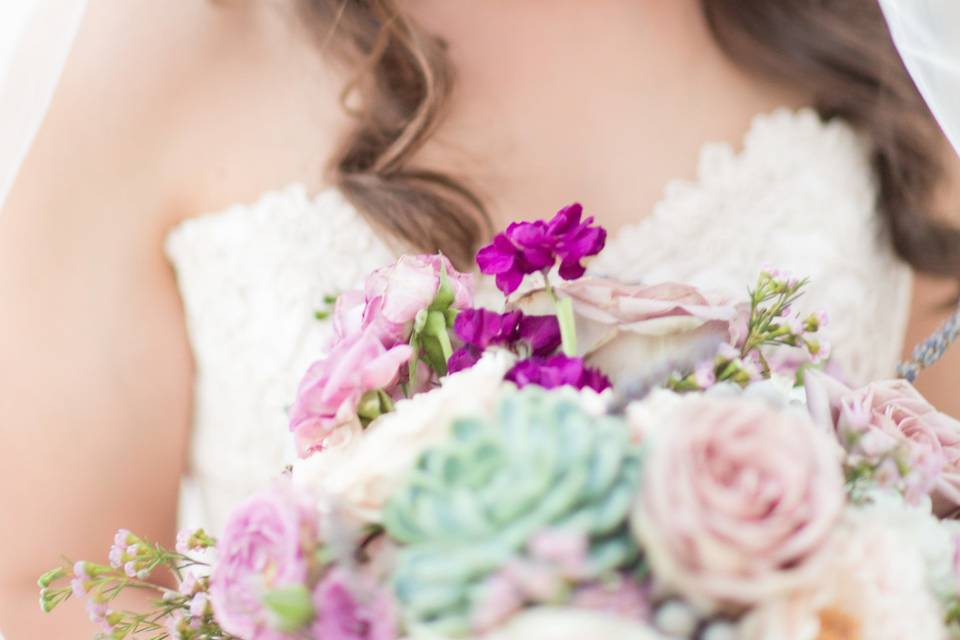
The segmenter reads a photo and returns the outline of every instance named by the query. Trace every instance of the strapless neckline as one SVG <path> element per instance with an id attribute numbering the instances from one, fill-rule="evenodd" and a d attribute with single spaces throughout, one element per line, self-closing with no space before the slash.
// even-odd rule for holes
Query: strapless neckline
<path id="1" fill-rule="evenodd" d="M 631 241 L 652 226 L 663 223 L 665 217 L 669 216 L 673 203 L 708 182 L 723 179 L 725 175 L 742 170 L 744 165 L 755 162 L 755 156 L 768 148 L 772 135 L 779 148 L 785 131 L 789 131 L 791 137 L 797 140 L 812 136 L 828 138 L 840 138 L 849 143 L 857 137 L 843 121 L 823 121 L 813 108 L 788 109 L 781 108 L 771 112 L 758 114 L 752 118 L 746 132 L 738 145 L 730 142 L 706 142 L 699 150 L 694 178 L 674 178 L 665 184 L 662 194 L 648 213 L 634 222 L 621 225 L 608 239 L 608 245 L 619 245 Z M 222 224 L 223 219 L 246 216 L 269 207 L 272 201 L 295 199 L 318 209 L 352 207 L 336 186 L 325 186 L 312 194 L 303 181 L 293 181 L 287 185 L 267 190 L 252 200 L 231 205 L 223 209 L 203 213 L 185 219 L 174 225 L 168 232 L 168 238 L 180 234 L 184 228 Z"/>

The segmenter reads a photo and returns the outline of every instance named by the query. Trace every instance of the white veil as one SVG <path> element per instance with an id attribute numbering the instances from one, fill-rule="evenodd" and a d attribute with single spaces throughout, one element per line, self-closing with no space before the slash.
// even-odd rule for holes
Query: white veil
<path id="1" fill-rule="evenodd" d="M 18 171 L 43 121 L 86 8 L 86 0 L 1 0 L 0 5 L 0 206 L 1 210 Z"/>
<path id="2" fill-rule="evenodd" d="M 960 0 L 880 0 L 892 34 L 901 55 L 922 94 L 956 150 L 960 154 Z"/>

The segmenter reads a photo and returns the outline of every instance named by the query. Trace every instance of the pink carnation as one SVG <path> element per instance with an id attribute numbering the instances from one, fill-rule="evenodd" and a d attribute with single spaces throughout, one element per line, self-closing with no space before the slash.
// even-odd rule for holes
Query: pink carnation
<path id="1" fill-rule="evenodd" d="M 218 556 L 210 580 L 210 599 L 216 620 L 226 632 L 250 640 L 286 640 L 300 636 L 279 632 L 271 627 L 270 618 L 262 603 L 262 596 L 271 589 L 307 584 L 311 560 L 318 537 L 317 516 L 309 500 L 296 493 L 288 482 L 282 482 L 249 498 L 232 512 L 217 546 Z"/>
<path id="2" fill-rule="evenodd" d="M 407 345 L 397 345 L 387 349 L 372 329 L 368 328 L 360 333 L 344 339 L 324 358 L 310 367 L 300 384 L 296 400 L 290 412 L 290 429 L 294 432 L 299 456 L 306 457 L 332 443 L 340 431 L 360 429 L 357 408 L 364 393 L 371 390 L 386 389 L 397 382 L 400 370 L 410 359 L 413 350 Z"/>

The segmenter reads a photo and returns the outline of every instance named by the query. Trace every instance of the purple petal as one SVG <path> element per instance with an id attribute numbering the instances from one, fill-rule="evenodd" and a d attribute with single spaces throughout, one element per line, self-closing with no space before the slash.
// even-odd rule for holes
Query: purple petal
<path id="1" fill-rule="evenodd" d="M 520 286 L 525 274 L 515 270 L 504 272 L 496 275 L 496 285 L 499 290 L 506 295 L 513 293 Z"/>
<path id="2" fill-rule="evenodd" d="M 519 323 L 519 338 L 529 342 L 534 356 L 546 356 L 551 354 L 561 345 L 561 336 L 559 324 L 556 316 L 549 315 L 541 316 L 524 316 Z"/>
<path id="3" fill-rule="evenodd" d="M 526 222 L 512 223 L 504 234 L 515 246 L 524 247 L 549 246 L 553 244 L 554 240 L 554 236 L 549 233 L 546 224 L 541 220 L 533 222 Z"/>
<path id="4" fill-rule="evenodd" d="M 506 248 L 502 247 L 498 241 L 503 235 L 497 237 L 493 243 L 482 248 L 477 254 L 476 261 L 482 273 L 492 275 L 503 273 L 513 269 L 516 258 L 516 249 L 511 245 Z"/>
<path id="5" fill-rule="evenodd" d="M 582 206 L 578 203 L 574 203 L 559 210 L 548 224 L 548 230 L 551 235 L 564 235 L 579 225 L 582 213 Z"/>
<path id="6" fill-rule="evenodd" d="M 578 279 L 584 275 L 586 271 L 585 267 L 580 263 L 579 259 L 564 259 L 561 264 L 559 271 L 560 277 L 565 280 L 574 280 Z"/>
<path id="7" fill-rule="evenodd" d="M 451 374 L 471 368 L 479 361 L 481 352 L 469 345 L 467 345 L 455 351 L 448 360 L 448 373 Z"/>
<path id="8" fill-rule="evenodd" d="M 533 384 L 549 389 L 565 386 L 572 386 L 578 389 L 589 388 L 599 392 L 611 386 L 609 379 L 598 370 L 587 368 L 581 358 L 569 357 L 562 355 L 558 355 L 548 358 L 541 358 L 535 357 L 519 362 L 506 374 L 505 379 L 514 383 L 520 388 Z"/>

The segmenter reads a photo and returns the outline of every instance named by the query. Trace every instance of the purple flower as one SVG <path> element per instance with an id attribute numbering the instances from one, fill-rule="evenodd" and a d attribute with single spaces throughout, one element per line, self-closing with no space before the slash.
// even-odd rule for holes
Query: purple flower
<path id="1" fill-rule="evenodd" d="M 583 275 L 584 268 L 581 262 L 584 258 L 598 254 L 604 247 L 607 232 L 600 226 L 592 226 L 593 217 L 581 221 L 582 205 L 572 204 L 562 209 L 549 221 L 519 222 L 510 224 L 505 232 L 497 234 L 491 244 L 484 247 L 478 252 L 477 262 L 482 273 L 495 276 L 497 287 L 505 294 L 513 293 L 520 285 L 525 276 L 551 268 L 559 257 L 561 261 L 560 274 L 563 279 L 576 279 Z"/>
<path id="2" fill-rule="evenodd" d="M 571 386 L 578 389 L 589 388 L 600 392 L 612 386 L 609 379 L 599 371 L 587 367 L 582 358 L 557 355 L 547 358 L 535 357 L 519 362 L 506 374 L 505 379 L 514 383 L 521 388 L 533 384 L 549 389 L 565 386 Z"/>
<path id="3" fill-rule="evenodd" d="M 296 493 L 288 482 L 280 482 L 268 489 L 253 495 L 233 511 L 217 546 L 218 558 L 210 578 L 210 599 L 215 617 L 225 632 L 251 640 L 284 640 L 298 636 L 283 633 L 271 627 L 271 617 L 263 604 L 263 596 L 272 589 L 307 584 L 309 566 L 317 540 L 317 515 L 310 501 Z"/>
<path id="4" fill-rule="evenodd" d="M 530 347 L 533 356 L 543 357 L 551 355 L 561 344 L 561 335 L 559 323 L 555 315 L 528 315 L 521 318 L 518 329 L 519 339 L 525 341 Z"/>
<path id="5" fill-rule="evenodd" d="M 462 347 L 453 353 L 448 363 L 448 372 L 453 373 L 472 367 L 480 358 L 484 350 L 493 345 L 501 345 L 512 349 L 521 341 L 527 343 L 532 354 L 538 356 L 546 356 L 552 354 L 561 343 L 559 324 L 555 316 L 525 316 L 519 311 L 512 311 L 502 314 L 480 308 L 464 310 L 458 315 L 454 325 L 454 333 L 464 343 Z"/>
<path id="6" fill-rule="evenodd" d="M 393 601 L 387 591 L 361 576 L 351 574 L 340 568 L 334 568 L 315 588 L 313 598 L 317 616 L 312 628 L 313 637 L 319 640 L 394 640 L 397 636 Z"/>
<path id="7" fill-rule="evenodd" d="M 603 249 L 606 239 L 606 230 L 598 226 L 592 226 L 593 217 L 589 217 L 581 222 L 582 207 L 578 202 L 560 210 L 548 225 L 549 233 L 557 238 L 556 253 L 561 260 L 560 275 L 564 280 L 573 280 L 583 276 L 585 269 L 581 263 L 584 258 L 596 255 Z"/>

